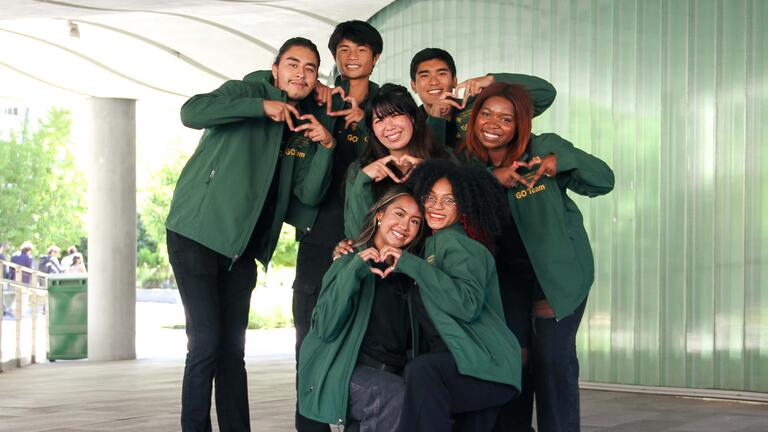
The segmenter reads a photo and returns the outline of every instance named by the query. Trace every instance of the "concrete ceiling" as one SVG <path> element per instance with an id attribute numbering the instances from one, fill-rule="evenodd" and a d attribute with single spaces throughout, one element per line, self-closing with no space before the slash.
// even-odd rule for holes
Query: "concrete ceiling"
<path id="1" fill-rule="evenodd" d="M 327 40 L 337 22 L 353 19 L 366 20 L 393 0 L 273 0 L 269 1 L 249 0 L 0 0 L 0 98 L 12 100 L 56 99 L 89 96 L 141 99 L 166 98 L 182 98 L 213 89 L 226 79 L 238 79 L 250 71 L 269 67 L 280 45 L 291 36 L 303 36 L 314 40 L 321 53 L 320 75 L 331 76 L 334 62 L 327 48 Z"/>

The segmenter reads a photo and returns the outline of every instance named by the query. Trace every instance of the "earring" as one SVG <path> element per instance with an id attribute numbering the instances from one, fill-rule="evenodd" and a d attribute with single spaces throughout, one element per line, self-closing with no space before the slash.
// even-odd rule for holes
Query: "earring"
<path id="1" fill-rule="evenodd" d="M 380 226 L 381 222 L 381 220 L 379 219 L 377 219 L 377 226 Z"/>

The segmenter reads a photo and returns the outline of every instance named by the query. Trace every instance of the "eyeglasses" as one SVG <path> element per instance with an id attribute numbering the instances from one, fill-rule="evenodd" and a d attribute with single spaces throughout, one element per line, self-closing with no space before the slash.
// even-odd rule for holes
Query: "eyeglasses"
<path id="1" fill-rule="evenodd" d="M 443 207 L 447 209 L 453 209 L 456 205 L 456 201 L 454 198 L 448 197 L 438 199 L 438 198 L 430 194 L 421 197 L 421 201 L 425 207 L 434 206 L 439 203 Z"/>

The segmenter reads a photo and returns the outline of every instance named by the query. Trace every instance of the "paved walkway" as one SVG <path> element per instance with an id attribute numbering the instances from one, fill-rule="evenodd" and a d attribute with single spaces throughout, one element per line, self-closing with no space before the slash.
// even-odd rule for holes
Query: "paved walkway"
<path id="1" fill-rule="evenodd" d="M 181 357 L 103 363 L 79 361 L 48 363 L 10 370 L 0 374 L 0 431 L 28 432 L 121 431 L 178 431 L 180 380 L 183 368 Z M 582 394 L 583 431 L 614 431 L 618 432 L 651 431 L 703 432 L 712 431 L 768 432 L 768 406 L 765 405 L 585 390 Z M 251 355 L 247 359 L 253 431 L 292 431 L 294 399 L 293 384 L 294 366 L 290 354 L 283 353 L 275 355 Z"/>

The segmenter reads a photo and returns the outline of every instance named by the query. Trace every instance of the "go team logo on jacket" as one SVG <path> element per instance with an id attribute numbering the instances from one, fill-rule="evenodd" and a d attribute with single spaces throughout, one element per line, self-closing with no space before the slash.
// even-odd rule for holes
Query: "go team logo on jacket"
<path id="1" fill-rule="evenodd" d="M 289 156 L 301 158 L 305 158 L 307 153 L 303 150 L 312 142 L 310 140 L 302 135 L 294 135 L 289 141 L 288 146 L 281 152 L 281 156 Z"/>
<path id="2" fill-rule="evenodd" d="M 545 184 L 539 184 L 532 187 L 533 188 L 522 189 L 515 193 L 516 199 L 524 199 L 529 197 L 535 194 L 546 190 Z M 523 177 L 530 182 L 533 178 L 535 176 L 535 172 L 525 174 Z"/>

